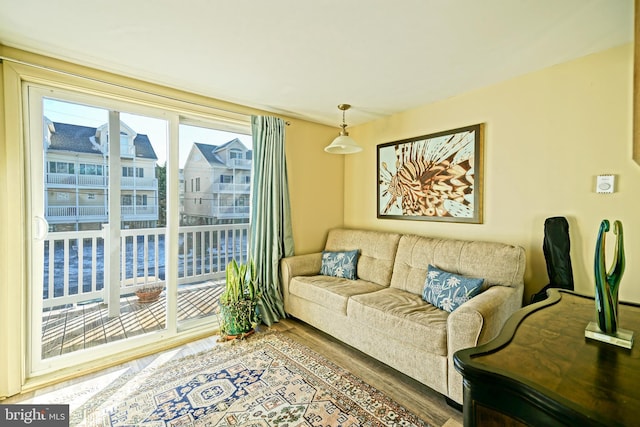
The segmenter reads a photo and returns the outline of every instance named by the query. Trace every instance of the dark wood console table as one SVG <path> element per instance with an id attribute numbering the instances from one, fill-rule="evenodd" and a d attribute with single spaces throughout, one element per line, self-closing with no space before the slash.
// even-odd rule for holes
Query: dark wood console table
<path id="1" fill-rule="evenodd" d="M 595 306 L 593 298 L 581 296 L 568 291 L 550 290 L 548 299 L 519 310 L 511 317 L 498 337 L 485 345 L 456 352 L 454 356 L 455 367 L 464 377 L 464 426 L 556 426 L 629 426 L 640 425 L 640 305 L 619 304 L 619 326 L 634 331 L 635 342 L 631 350 L 584 338 L 584 331 L 589 321 L 595 320 Z"/>

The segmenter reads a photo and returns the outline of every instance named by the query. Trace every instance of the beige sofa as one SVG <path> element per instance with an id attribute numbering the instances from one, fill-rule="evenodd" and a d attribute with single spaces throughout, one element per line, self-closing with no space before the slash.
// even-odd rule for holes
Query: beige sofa
<path id="1" fill-rule="evenodd" d="M 356 280 L 320 275 L 322 253 L 316 253 L 285 258 L 281 262 L 281 274 L 285 307 L 287 313 L 333 336 L 447 396 L 457 403 L 462 403 L 462 378 L 454 367 L 452 358 L 455 351 L 485 343 L 496 336 L 509 316 L 522 305 L 525 254 L 522 248 L 506 244 L 442 239 L 364 230 L 332 229 L 328 234 L 325 251 L 360 250 Z M 428 264 L 453 273 L 485 279 L 485 290 L 449 313 L 424 301 L 421 296 Z"/>

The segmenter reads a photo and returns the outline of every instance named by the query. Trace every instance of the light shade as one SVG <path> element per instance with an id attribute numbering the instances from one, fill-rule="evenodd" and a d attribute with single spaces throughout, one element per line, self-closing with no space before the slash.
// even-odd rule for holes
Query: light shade
<path id="1" fill-rule="evenodd" d="M 343 135 L 341 134 L 333 140 L 331 144 L 324 149 L 326 152 L 334 154 L 349 154 L 356 153 L 362 151 L 362 147 L 361 147 L 348 135 Z"/>
<path id="2" fill-rule="evenodd" d="M 338 104 L 338 109 L 342 111 L 342 120 L 341 131 L 338 137 L 335 138 L 331 144 L 323 149 L 327 152 L 333 154 L 350 154 L 362 151 L 362 148 L 351 138 L 346 130 L 347 125 L 345 121 L 345 111 L 352 107 L 348 104 Z"/>

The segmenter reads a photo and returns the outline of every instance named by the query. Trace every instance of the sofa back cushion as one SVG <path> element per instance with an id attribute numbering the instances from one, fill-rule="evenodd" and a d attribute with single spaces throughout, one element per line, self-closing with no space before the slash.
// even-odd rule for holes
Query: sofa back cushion
<path id="1" fill-rule="evenodd" d="M 357 277 L 383 286 L 389 286 L 390 282 L 396 253 L 401 234 L 384 232 L 361 230 L 339 229 L 333 229 L 329 231 L 325 248 L 326 251 L 348 251 L 358 249 L 360 253 L 357 266 Z"/>
<path id="2" fill-rule="evenodd" d="M 496 285 L 510 286 L 515 288 L 524 286 L 523 282 L 525 263 L 525 254 L 523 248 L 501 243 L 432 238 L 412 235 L 403 235 L 400 239 L 391 281 L 391 287 L 408 291 L 417 294 L 422 294 L 429 264 L 449 272 L 465 276 L 485 279 L 484 288 Z"/>

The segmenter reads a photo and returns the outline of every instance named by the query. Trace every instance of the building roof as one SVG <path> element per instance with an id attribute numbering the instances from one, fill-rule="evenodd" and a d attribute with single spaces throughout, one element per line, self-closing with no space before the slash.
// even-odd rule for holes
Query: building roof
<path id="1" fill-rule="evenodd" d="M 96 132 L 97 128 L 57 122 L 52 123 L 56 131 L 51 134 L 48 150 L 68 151 L 72 152 L 96 154 L 102 154 L 100 142 L 96 140 Z M 134 144 L 136 152 L 136 157 L 141 158 L 157 160 L 157 156 L 147 135 L 138 133 L 134 140 Z"/>
<path id="2" fill-rule="evenodd" d="M 203 155 L 210 165 L 224 165 L 224 162 L 216 152 L 218 148 L 218 146 L 208 144 L 198 143 L 194 143 L 194 146 L 198 148 L 198 149 Z"/>
<path id="3" fill-rule="evenodd" d="M 245 147 L 243 143 L 237 138 L 236 138 L 219 146 L 194 142 L 194 146 L 198 148 L 210 165 L 214 166 L 219 165 L 226 166 L 224 160 L 220 157 L 218 153 L 229 148 L 233 145 L 237 144 L 241 144 L 242 147 Z M 247 149 L 248 155 L 248 159 L 250 160 L 252 156 L 252 150 Z"/>

